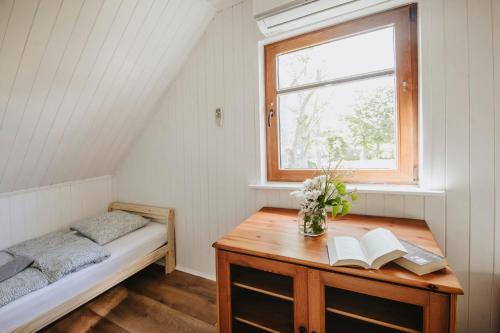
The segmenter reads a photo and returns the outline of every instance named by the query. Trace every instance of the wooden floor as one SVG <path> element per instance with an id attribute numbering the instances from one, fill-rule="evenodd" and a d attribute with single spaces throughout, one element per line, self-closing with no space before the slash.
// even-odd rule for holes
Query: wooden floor
<path id="1" fill-rule="evenodd" d="M 152 265 L 105 293 L 46 328 L 41 332 L 51 333 L 58 332 L 71 333 L 92 332 L 113 333 L 184 332 L 215 332 L 216 314 L 216 295 L 214 282 L 178 271 L 164 276 L 162 266 Z"/>

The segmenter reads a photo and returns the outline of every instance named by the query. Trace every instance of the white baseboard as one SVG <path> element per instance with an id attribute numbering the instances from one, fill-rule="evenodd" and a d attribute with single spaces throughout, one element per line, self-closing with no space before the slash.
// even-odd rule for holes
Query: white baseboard
<path id="1" fill-rule="evenodd" d="M 214 281 L 216 281 L 216 276 L 212 274 L 209 274 L 205 273 L 195 270 L 189 268 L 183 267 L 177 265 L 176 268 L 176 270 L 180 271 L 197 276 Z"/>

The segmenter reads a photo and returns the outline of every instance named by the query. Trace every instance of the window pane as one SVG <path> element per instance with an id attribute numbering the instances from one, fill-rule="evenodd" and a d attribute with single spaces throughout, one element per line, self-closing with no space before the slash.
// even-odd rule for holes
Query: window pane
<path id="1" fill-rule="evenodd" d="M 308 48 L 288 53 L 278 56 L 278 89 L 284 89 L 301 85 L 366 73 L 394 68 L 394 27 L 390 27 L 345 38 Z"/>
<path id="2" fill-rule="evenodd" d="M 278 97 L 279 107 L 279 125 L 280 159 L 281 169 L 313 169 L 327 167 L 329 160 L 342 161 L 342 168 L 351 169 L 397 169 L 397 155 L 395 109 L 395 98 L 394 75 L 363 80 L 282 94 Z"/>

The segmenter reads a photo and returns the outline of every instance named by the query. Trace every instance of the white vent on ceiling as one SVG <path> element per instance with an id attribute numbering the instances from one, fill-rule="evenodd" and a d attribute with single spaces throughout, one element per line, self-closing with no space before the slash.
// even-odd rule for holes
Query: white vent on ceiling
<path id="1" fill-rule="evenodd" d="M 329 20 L 383 3 L 388 2 L 388 0 L 254 0 L 253 11 L 254 9 L 254 16 L 258 23 L 260 29 L 264 35 L 269 36 Z"/>

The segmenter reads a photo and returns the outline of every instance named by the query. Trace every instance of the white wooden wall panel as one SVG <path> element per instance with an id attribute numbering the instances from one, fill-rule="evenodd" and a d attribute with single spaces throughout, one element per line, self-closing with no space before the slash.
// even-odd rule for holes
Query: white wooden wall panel
<path id="1" fill-rule="evenodd" d="M 61 142 L 61 138 L 67 128 L 76 108 L 77 104 L 80 100 L 81 93 L 98 58 L 101 54 L 102 47 L 110 31 L 112 24 L 114 24 L 121 0 L 107 0 L 102 2 L 98 13 L 91 26 L 90 31 L 86 34 L 84 45 L 79 55 L 70 75 L 68 84 L 66 85 L 63 97 L 58 106 L 55 116 L 52 121 L 49 132 L 37 161 L 33 178 L 38 180 L 40 184 L 51 184 L 53 179 L 46 177 L 57 149 Z"/>
<path id="2" fill-rule="evenodd" d="M 446 154 L 446 177 L 447 199 L 446 216 L 448 221 L 446 242 L 448 256 L 461 282 L 466 295 L 460 298 L 457 321 L 461 332 L 467 331 L 469 314 L 468 313 L 469 298 L 470 230 L 470 172 L 469 158 L 470 154 L 469 123 L 470 118 L 469 109 L 469 68 L 468 45 L 469 41 L 467 27 L 467 5 L 466 1 L 445 0 L 445 6 L 446 18 L 445 22 L 446 64 L 446 82 L 455 82 L 446 86 L 446 142 L 451 144 L 447 145 Z M 463 36 L 463 38 L 455 38 L 451 36 Z"/>
<path id="3" fill-rule="evenodd" d="M 494 252 L 495 200 L 494 166 L 494 106 L 493 83 L 493 52 L 491 0 L 468 0 L 468 8 L 469 63 L 470 119 L 470 196 L 471 200 L 470 209 L 471 214 L 470 245 L 470 290 L 469 307 L 478 311 L 469 311 L 469 331 L 488 332 L 491 328 L 492 314 L 499 311 L 492 308 L 492 292 Z"/>
<path id="4" fill-rule="evenodd" d="M 154 107 L 153 102 L 156 104 L 156 99 L 151 98 L 151 94 L 158 95 L 164 93 L 165 88 L 178 71 L 175 70 L 167 71 L 166 67 L 177 69 L 181 67 L 190 50 L 197 44 L 198 38 L 186 39 L 185 36 L 200 36 L 206 28 L 212 16 L 206 16 L 204 20 L 199 25 L 189 23 L 189 17 L 200 17 L 207 9 L 203 7 L 199 7 L 197 12 L 193 10 L 193 6 L 188 2 L 186 7 L 180 8 L 178 12 L 180 21 L 177 29 L 173 29 L 171 38 L 167 36 L 162 36 L 172 41 L 169 45 L 160 52 L 156 65 L 152 66 L 149 78 L 141 92 L 138 101 L 143 101 L 142 105 L 145 105 L 147 109 Z M 131 118 L 124 123 L 119 128 L 119 135 L 114 138 L 117 148 L 109 147 L 104 162 L 102 170 L 111 170 L 121 160 L 128 149 L 131 143 L 145 126 L 150 117 L 149 113 L 138 113 L 133 114 Z M 128 121 L 132 121 L 133 127 L 128 131 L 123 130 L 127 127 Z M 179 13 L 184 12 L 184 17 Z M 175 44 L 180 47 L 174 47 Z"/>
<path id="5" fill-rule="evenodd" d="M 492 316 L 492 331 L 498 330 L 500 326 L 500 315 L 497 310 L 500 309 L 500 208 L 500 120 L 500 42 L 494 42 L 500 40 L 500 1 L 492 1 L 493 36 L 494 76 L 493 82 L 494 92 L 494 98 L 495 140 L 495 200 L 494 204 L 496 208 L 495 209 L 494 242 L 494 256 L 493 285 L 492 292 L 493 298 L 492 307 L 493 311 Z"/>
<path id="6" fill-rule="evenodd" d="M 385 195 L 381 194 L 366 194 L 366 209 L 365 214 L 377 216 L 383 216 L 385 212 L 386 207 L 385 204 Z"/>
<path id="7" fill-rule="evenodd" d="M 110 25 L 105 39 L 102 40 L 102 44 L 99 51 L 96 55 L 92 67 L 83 83 L 83 86 L 79 89 L 78 98 L 75 102 L 75 106 L 71 114 L 60 138 L 57 148 L 51 160 L 45 176 L 45 181 L 50 182 L 57 183 L 65 180 L 69 172 L 68 167 L 78 148 L 77 143 L 80 138 L 80 130 L 85 124 L 84 119 L 86 108 L 93 98 L 97 88 L 101 82 L 106 70 L 126 32 L 128 27 L 132 20 L 134 12 L 137 8 L 140 2 L 133 0 L 125 0 L 122 2 L 110 2 L 111 5 L 120 6 L 114 17 L 114 24 Z"/>
<path id="8" fill-rule="evenodd" d="M 446 60 L 446 82 L 451 84 L 445 84 L 446 108 L 446 172 L 447 204 L 446 209 L 447 226 L 446 245 L 446 250 L 448 258 L 460 280 L 466 294 L 459 299 L 457 320 L 460 332 L 466 332 L 468 326 L 469 282 L 470 198 L 469 139 L 469 102 L 468 43 L 467 19 L 467 5 L 466 0 L 444 0 L 445 9 L 444 26 L 445 36 L 462 36 L 462 38 L 445 38 Z"/>
<path id="9" fill-rule="evenodd" d="M 111 58 L 108 66 L 99 83 L 98 88 L 93 94 L 91 100 L 85 108 L 83 121 L 80 123 L 81 129 L 81 134 L 77 140 L 76 149 L 70 152 L 72 156 L 69 160 L 69 165 L 66 169 L 68 173 L 64 178 L 77 178 L 84 177 L 84 169 L 88 165 L 87 160 L 92 153 L 98 143 L 98 139 L 112 117 L 110 108 L 103 108 L 105 102 L 119 93 L 119 89 L 124 79 L 122 75 L 131 65 L 134 61 L 134 52 L 145 38 L 145 33 L 154 22 L 154 16 L 161 8 L 162 3 L 157 1 L 141 1 L 137 6 L 132 20 L 128 26 L 119 45 L 114 54 Z M 86 138 L 92 138 L 87 141 Z"/>
<path id="10" fill-rule="evenodd" d="M 0 54 L 0 128 L 4 128 L 4 124 L 7 104 L 12 93 L 12 87 L 20 67 L 20 62 L 24 54 L 26 46 L 26 41 L 32 30 L 33 19 L 36 14 L 39 7 L 39 1 L 24 0 L 15 2 L 10 14 L 5 34 L 3 38 L 2 47 Z"/>
<path id="11" fill-rule="evenodd" d="M 1 1 L 0 4 L 0 49 L 1 49 L 4 41 L 7 28 L 9 20 L 10 19 L 14 3 L 14 0 L 7 0 L 5 1 Z"/>
<path id="12" fill-rule="evenodd" d="M 422 123 L 427 126 L 420 126 L 420 137 L 424 139 L 422 143 L 421 175 L 422 185 L 428 188 L 445 189 L 446 135 L 444 130 L 445 124 L 445 88 L 445 39 L 443 26 L 444 10 L 443 0 L 427 1 L 419 1 L 419 12 L 426 15 L 419 15 L 420 39 L 419 37 L 420 78 L 419 85 L 420 97 L 419 101 L 421 109 L 426 111 L 419 114 Z"/>
<path id="13" fill-rule="evenodd" d="M 41 114 L 34 132 L 32 141 L 27 151 L 23 167 L 25 174 L 20 175 L 21 179 L 8 179 L 2 180 L 3 185 L 7 181 L 20 181 L 24 184 L 22 188 L 31 187 L 36 187 L 41 185 L 42 172 L 42 164 L 49 156 L 43 154 L 52 147 L 55 134 L 59 129 L 60 124 L 59 115 L 63 118 L 67 117 L 67 112 L 60 111 L 62 104 L 67 101 L 66 97 L 77 68 L 87 44 L 89 38 L 103 5 L 102 1 L 88 1 L 84 2 L 60 63 L 57 68 L 56 73 L 48 94 L 44 100 L 40 110 Z M 8 188 L 3 188 L 3 191 L 8 191 Z"/>
<path id="14" fill-rule="evenodd" d="M 210 16 L 204 16 L 205 18 L 197 24 L 193 24 L 191 20 L 198 18 L 207 11 L 206 6 L 194 7 L 192 2 L 188 2 L 184 1 L 177 4 L 175 14 L 173 20 L 175 28 L 169 30 L 168 34 L 162 33 L 158 36 L 162 41 L 167 40 L 171 41 L 167 45 L 162 48 L 155 47 L 157 60 L 151 60 L 152 66 L 148 66 L 148 76 L 143 85 L 147 86 L 154 82 L 156 95 L 162 93 L 168 83 L 187 56 L 187 52 L 197 42 L 197 38 L 186 38 L 186 36 L 198 36 L 203 32 Z M 103 150 L 100 154 L 101 158 L 97 158 L 97 172 L 99 172 L 99 168 L 110 169 L 116 164 L 131 141 L 137 134 L 144 124 L 144 120 L 148 118 L 148 114 L 137 112 L 127 119 L 116 122 L 112 130 L 118 131 L 112 140 L 110 145 L 104 145 Z M 150 103 L 146 105 L 152 106 L 151 102 L 155 100 L 145 93 L 147 93 L 147 89 L 140 89 L 137 96 L 139 101 L 145 98 Z M 124 130 L 130 122 L 132 126 L 128 131 Z M 173 70 L 161 70 L 166 63 L 167 67 Z M 160 73 L 165 73 L 164 77 Z M 121 113 L 121 108 L 117 110 Z M 108 142 L 105 138 L 103 142 Z"/>
<path id="15" fill-rule="evenodd" d="M 118 161 L 151 113 L 159 99 L 214 14 L 214 8 L 205 0 L 22 0 L 2 0 L 0 4 L 0 192 L 7 192 L 107 174 L 114 169 Z"/>
<path id="16" fill-rule="evenodd" d="M 208 193 L 206 199 L 208 204 L 207 211 L 209 234 L 208 244 L 213 244 L 216 240 L 218 233 L 218 224 L 213 222 L 218 218 L 217 209 L 220 209 L 218 205 L 218 200 L 216 200 L 218 183 L 217 182 L 218 151 L 217 140 L 219 133 L 216 129 L 215 121 L 210 121 L 212 115 L 207 111 L 215 108 L 217 97 L 217 81 L 215 76 L 217 59 L 216 58 L 216 43 L 219 39 L 217 21 L 219 16 L 215 17 L 213 22 L 209 25 L 207 30 L 206 45 L 207 52 L 205 65 L 206 71 L 205 82 L 207 103 L 206 107 L 202 108 L 206 114 L 206 134 L 205 139 L 207 142 L 207 158 L 206 162 L 208 186 Z M 208 251 L 209 257 L 209 263 L 215 262 L 214 251 Z M 213 272 L 211 263 L 207 272 Z"/>
<path id="17" fill-rule="evenodd" d="M 33 148 L 30 143 L 41 139 L 38 135 L 39 122 L 43 113 L 42 109 L 57 72 L 71 36 L 84 1 L 79 1 L 69 2 L 67 1 L 62 4 L 58 18 L 52 31 L 43 57 L 39 66 L 39 70 L 32 85 L 30 94 L 23 109 L 18 111 L 24 113 L 24 117 L 18 130 L 16 139 L 12 147 L 11 156 L 4 156 L 9 159 L 5 164 L 1 182 L 14 182 L 13 188 L 26 188 L 30 171 L 26 167 L 26 159 L 29 147 Z"/>
<path id="18" fill-rule="evenodd" d="M 14 142 L 19 134 L 20 124 L 26 115 L 26 104 L 31 93 L 32 95 L 35 80 L 39 72 L 41 64 L 47 49 L 48 41 L 60 12 L 62 5 L 62 1 L 58 0 L 49 0 L 47 1 L 42 1 L 33 22 L 32 30 L 29 37 L 26 42 L 25 51 L 21 57 L 19 69 L 9 94 L 5 109 L 2 137 L 0 141 L 0 174 L 2 179 L 8 179 L 13 181 L 13 177 L 3 178 L 7 168 L 7 163 L 14 153 Z"/>
<path id="19" fill-rule="evenodd" d="M 446 253 L 446 223 L 442 223 L 446 220 L 446 198 L 437 196 L 431 196 L 429 197 L 425 197 L 424 208 L 424 218 L 429 226 L 433 232 L 434 237 L 440 246 L 441 249 Z"/>
<path id="20" fill-rule="evenodd" d="M 190 5 L 189 1 L 185 1 L 180 3 L 170 2 L 162 2 L 165 6 L 157 17 L 147 39 L 149 41 L 154 41 L 154 43 L 148 43 L 140 50 L 136 61 L 128 74 L 127 78 L 119 93 L 111 102 L 112 107 L 116 105 L 118 107 L 112 110 L 115 114 L 109 118 L 112 121 L 109 128 L 103 132 L 102 142 L 106 143 L 99 148 L 99 153 L 93 156 L 88 165 L 92 168 L 92 164 L 97 164 L 97 170 L 103 167 L 104 161 L 108 159 L 110 154 L 108 142 L 113 142 L 120 133 L 118 132 L 122 124 L 129 121 L 133 124 L 133 120 L 130 117 L 130 109 L 135 105 L 125 103 L 124 97 L 128 95 L 133 96 L 133 102 L 137 101 L 143 88 L 150 80 L 151 71 L 150 67 L 156 65 L 159 51 L 164 47 L 168 47 L 169 43 L 161 43 L 162 39 L 170 41 L 172 37 L 171 31 L 175 31 L 175 28 L 165 31 L 165 27 L 171 24 L 174 28 L 183 23 L 178 19 L 184 17 L 186 5 Z M 145 62 L 143 56 L 150 55 L 149 61 Z M 139 85 L 132 84 L 137 80 Z"/>
<path id="21" fill-rule="evenodd" d="M 428 187 L 446 189 L 447 197 L 412 195 L 361 194 L 352 212 L 359 213 L 425 219 L 433 230 L 436 239 L 445 251 L 466 292 L 459 300 L 458 332 L 499 332 L 500 279 L 500 216 L 498 212 L 500 187 L 500 96 L 499 86 L 500 78 L 500 6 L 497 0 L 420 0 L 421 112 L 423 147 L 423 181 Z M 261 38 L 251 14 L 251 1 L 245 1 L 217 13 L 185 65 L 158 105 L 158 112 L 146 127 L 117 170 L 115 183 L 118 197 L 123 200 L 143 201 L 176 207 L 179 224 L 178 245 L 179 265 L 182 269 L 206 275 L 214 273 L 214 257 L 210 246 L 215 239 L 235 226 L 246 216 L 263 206 L 296 207 L 296 202 L 285 190 L 251 190 L 246 186 L 259 180 L 259 139 L 258 52 L 257 43 Z M 215 126 L 214 113 L 216 107 L 224 108 L 224 126 Z"/>
<path id="22" fill-rule="evenodd" d="M 0 250 L 16 243 L 54 231 L 67 229 L 71 224 L 80 219 L 93 216 L 106 211 L 108 204 L 113 201 L 112 176 L 105 176 L 97 178 L 67 183 L 34 189 L 0 194 L 0 227 L 2 231 L 0 235 Z"/>

